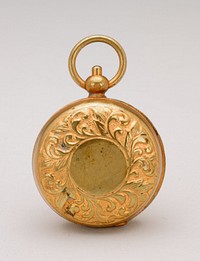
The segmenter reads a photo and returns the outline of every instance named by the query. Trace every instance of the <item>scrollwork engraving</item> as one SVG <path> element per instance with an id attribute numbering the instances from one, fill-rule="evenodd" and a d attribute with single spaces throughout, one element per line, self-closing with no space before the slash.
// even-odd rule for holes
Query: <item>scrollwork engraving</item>
<path id="1" fill-rule="evenodd" d="M 154 187 L 157 181 L 158 156 L 156 150 L 154 142 L 151 135 L 139 118 L 118 107 L 113 107 L 102 105 L 95 106 L 91 104 L 82 109 L 78 109 L 64 116 L 48 133 L 40 149 L 40 174 L 43 189 L 52 197 L 57 208 L 61 212 L 65 215 L 69 216 L 78 222 L 84 222 L 90 224 L 105 224 L 115 222 L 122 219 L 127 216 L 133 215 L 145 202 L 149 200 L 150 194 Z M 126 155 L 128 164 L 126 178 L 119 189 L 110 194 L 93 196 L 76 187 L 70 177 L 70 156 L 77 147 L 86 140 L 98 138 L 112 140 L 119 145 Z"/>

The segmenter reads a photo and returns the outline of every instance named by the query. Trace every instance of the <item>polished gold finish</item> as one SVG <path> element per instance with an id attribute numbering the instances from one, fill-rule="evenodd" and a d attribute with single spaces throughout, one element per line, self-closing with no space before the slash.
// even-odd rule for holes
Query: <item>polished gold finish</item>
<path id="1" fill-rule="evenodd" d="M 133 107 L 123 102 L 107 98 L 103 95 L 109 86 L 109 82 L 106 77 L 102 76 L 102 70 L 100 66 L 94 66 L 92 70 L 92 76 L 88 77 L 84 85 L 91 97 L 80 100 L 68 105 L 51 117 L 40 133 L 36 142 L 33 155 L 33 169 L 39 190 L 46 201 L 57 213 L 66 219 L 76 223 L 94 227 L 120 226 L 125 224 L 148 206 L 156 196 L 162 184 L 165 168 L 165 158 L 163 146 L 160 137 L 151 122 L 139 111 Z M 105 36 L 94 36 L 92 40 L 105 38 Z"/>
<path id="2" fill-rule="evenodd" d="M 119 68 L 115 76 L 110 80 L 109 81 L 108 88 L 112 87 L 118 83 L 120 81 L 124 74 L 126 70 L 126 56 L 124 51 L 120 44 L 115 40 L 107 36 L 99 35 L 92 35 L 94 36 L 87 37 L 85 38 L 75 45 L 75 47 L 73 48 L 69 57 L 69 71 L 72 77 L 77 84 L 83 88 L 86 88 L 85 81 L 81 78 L 76 69 L 76 60 L 77 56 L 81 50 L 83 48 L 87 45 L 92 43 L 95 42 L 103 42 L 113 47 L 117 53 L 119 58 Z"/>
<path id="3" fill-rule="evenodd" d="M 105 97 L 105 93 L 109 87 L 109 82 L 107 78 L 103 76 L 102 75 L 102 68 L 99 66 L 94 66 L 92 69 L 92 76 L 88 77 L 85 84 L 86 89 L 89 93 L 89 96 L 98 97 Z"/>

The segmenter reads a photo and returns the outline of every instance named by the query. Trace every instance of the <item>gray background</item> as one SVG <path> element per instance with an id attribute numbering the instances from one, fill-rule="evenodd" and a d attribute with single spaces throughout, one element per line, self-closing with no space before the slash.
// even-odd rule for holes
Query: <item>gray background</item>
<path id="1" fill-rule="evenodd" d="M 158 0 L 99 1 L 93 0 L 80 1 L 24 0 L 0 0 L 0 122 L 1 126 L 0 153 L 0 255 L 2 260 L 116 260 L 200 260 L 200 216 L 199 201 L 200 197 L 199 148 L 199 139 L 200 49 L 200 1 Z M 167 158 L 167 171 L 163 186 L 157 198 L 148 208 L 125 227 L 105 229 L 92 229 L 69 223 L 53 212 L 40 197 L 33 180 L 31 166 L 32 149 L 38 133 L 43 125 L 53 113 L 68 103 L 87 96 L 86 92 L 75 84 L 70 77 L 67 66 L 68 56 L 72 48 L 81 38 L 92 34 L 106 34 L 118 40 L 125 49 L 128 59 L 128 68 L 125 76 L 119 84 L 108 92 L 108 96 L 131 104 L 145 113 L 157 128 L 164 142 Z M 78 58 L 78 70 L 83 77 L 88 77 L 92 65 L 99 64 L 103 66 L 104 74 L 108 77 L 113 76 L 118 66 L 117 56 L 111 48 L 102 44 L 94 44 L 84 49 Z"/>

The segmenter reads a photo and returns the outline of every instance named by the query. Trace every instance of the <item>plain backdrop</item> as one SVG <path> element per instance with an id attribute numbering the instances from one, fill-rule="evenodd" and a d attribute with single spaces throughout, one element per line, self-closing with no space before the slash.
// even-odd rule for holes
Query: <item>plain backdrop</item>
<path id="1" fill-rule="evenodd" d="M 200 123 L 199 117 L 200 105 L 200 0 L 195 0 L 100 0 L 71 1 L 65 0 L 0 0 L 0 207 L 0 260 L 80 260 L 85 261 L 114 260 L 150 260 L 159 261 L 200 260 L 200 157 L 199 153 L 200 141 L 199 135 Z M 57 215 L 48 207 L 39 194 L 33 180 L 31 163 L 32 151 L 37 134 L 51 115 L 68 103 L 87 96 L 86 92 L 75 84 L 69 75 L 67 63 L 70 51 L 79 40 L 91 34 L 103 34 L 111 36 L 121 43 L 127 54 L 128 68 L 122 81 L 108 92 L 106 96 L 125 101 L 144 112 L 152 121 L 161 135 L 165 146 L 167 161 L 166 176 L 160 192 L 154 202 L 142 213 L 124 227 L 104 229 L 93 229 L 70 223 Z M 118 59 L 112 47 L 102 44 L 94 44 L 85 48 L 78 57 L 77 65 L 79 73 L 85 78 L 90 75 L 92 65 L 101 64 L 105 76 L 109 78 L 114 75 L 118 67 Z"/>

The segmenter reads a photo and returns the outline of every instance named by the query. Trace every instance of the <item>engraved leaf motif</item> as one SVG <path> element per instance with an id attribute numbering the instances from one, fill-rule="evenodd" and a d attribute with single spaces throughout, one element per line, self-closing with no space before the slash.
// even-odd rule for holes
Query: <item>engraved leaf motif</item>
<path id="1" fill-rule="evenodd" d="M 51 195 L 53 195 L 58 208 L 62 209 L 66 215 L 70 215 L 75 221 L 88 222 L 88 224 L 94 224 L 98 221 L 102 224 L 109 222 L 113 222 L 117 219 L 130 214 L 140 206 L 149 196 L 149 191 L 153 188 L 153 183 L 145 181 L 147 175 L 150 179 L 154 176 L 157 163 L 157 158 L 155 154 L 153 145 L 147 132 L 141 125 L 138 119 L 130 119 L 129 115 L 122 110 L 116 109 L 111 109 L 105 106 L 100 107 L 90 106 L 89 107 L 73 111 L 73 113 L 58 122 L 57 127 L 51 131 L 48 138 L 44 142 L 42 147 L 46 149 L 41 150 L 42 158 L 41 168 L 44 173 L 42 181 L 43 188 Z M 115 140 L 124 150 L 128 157 L 127 177 L 122 187 L 113 193 L 101 197 L 88 195 L 78 189 L 71 180 L 70 176 L 66 168 L 69 158 L 70 153 L 74 147 L 79 145 L 79 143 L 85 140 L 98 137 L 102 137 L 111 140 Z"/>

